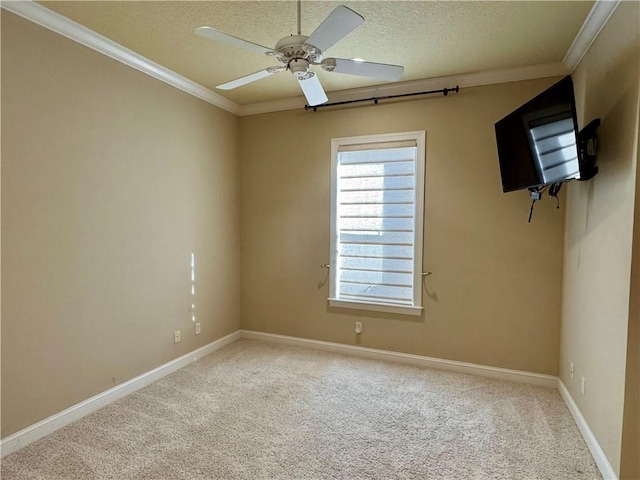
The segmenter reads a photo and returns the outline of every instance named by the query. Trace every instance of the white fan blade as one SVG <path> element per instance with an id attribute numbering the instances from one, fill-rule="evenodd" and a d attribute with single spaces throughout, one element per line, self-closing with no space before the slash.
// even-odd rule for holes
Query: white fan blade
<path id="1" fill-rule="evenodd" d="M 320 82 L 316 74 L 311 77 L 303 80 L 297 79 L 305 96 L 310 107 L 311 106 L 315 106 L 329 101 Z"/>
<path id="2" fill-rule="evenodd" d="M 334 72 L 361 76 L 383 80 L 394 81 L 398 80 L 402 75 L 404 71 L 404 67 L 396 65 L 385 64 L 363 61 L 351 60 L 335 58 L 327 58 L 322 63 L 322 68 L 330 72 Z"/>
<path id="3" fill-rule="evenodd" d="M 265 54 L 273 51 L 272 49 L 238 38 L 219 31 L 211 27 L 205 26 L 196 28 L 195 33 L 198 35 L 215 41 L 257 52 L 258 53 Z"/>
<path id="4" fill-rule="evenodd" d="M 244 76 L 220 85 L 216 86 L 217 89 L 226 90 L 230 90 L 250 83 L 267 77 L 286 69 L 286 67 L 269 67 L 269 68 Z"/>
<path id="5" fill-rule="evenodd" d="M 364 22 L 364 18 L 354 11 L 345 6 L 341 5 L 334 9 L 324 21 L 318 26 L 305 43 L 316 47 L 320 50 L 324 52 L 355 29 Z"/>

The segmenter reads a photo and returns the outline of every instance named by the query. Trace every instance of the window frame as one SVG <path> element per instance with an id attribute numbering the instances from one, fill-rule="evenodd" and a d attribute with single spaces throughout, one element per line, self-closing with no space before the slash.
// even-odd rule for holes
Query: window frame
<path id="1" fill-rule="evenodd" d="M 330 231 L 330 251 L 329 306 L 336 307 L 420 316 L 423 310 L 422 299 L 423 228 L 425 193 L 426 131 L 412 131 L 407 132 L 334 138 L 331 141 L 331 168 Z M 338 182 L 337 174 L 339 147 L 347 145 L 352 145 L 409 141 L 416 141 L 417 150 L 415 176 L 414 217 L 413 298 L 413 305 L 404 305 L 389 303 L 347 300 L 336 297 L 338 278 L 338 230 L 337 226 L 338 216 L 337 208 Z"/>

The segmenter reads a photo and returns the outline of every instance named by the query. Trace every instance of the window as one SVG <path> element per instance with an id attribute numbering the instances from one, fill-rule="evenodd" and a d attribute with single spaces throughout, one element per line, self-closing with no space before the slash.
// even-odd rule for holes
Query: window
<path id="1" fill-rule="evenodd" d="M 424 191 L 425 131 L 332 139 L 332 176 L 330 305 L 334 306 L 419 315 L 422 309 L 422 226 Z"/>

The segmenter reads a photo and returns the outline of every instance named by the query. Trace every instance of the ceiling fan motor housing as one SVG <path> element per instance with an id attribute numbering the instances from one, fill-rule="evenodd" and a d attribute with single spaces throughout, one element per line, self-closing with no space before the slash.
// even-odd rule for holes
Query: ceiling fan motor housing
<path id="1" fill-rule="evenodd" d="M 274 51 L 267 54 L 274 56 L 280 61 L 285 64 L 289 64 L 292 59 L 303 59 L 313 64 L 322 61 L 322 53 L 319 49 L 312 45 L 305 43 L 308 38 L 307 36 L 299 35 L 290 35 L 292 36 L 282 38 L 275 46 Z"/>

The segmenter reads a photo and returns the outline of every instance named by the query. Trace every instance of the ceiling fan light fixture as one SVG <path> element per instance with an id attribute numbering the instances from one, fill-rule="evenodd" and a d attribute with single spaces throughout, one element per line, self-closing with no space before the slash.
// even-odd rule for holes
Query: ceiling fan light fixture
<path id="1" fill-rule="evenodd" d="M 309 62 L 305 59 L 295 58 L 290 60 L 288 64 L 288 68 L 299 80 L 303 80 L 309 78 L 315 74 L 309 69 Z"/>

